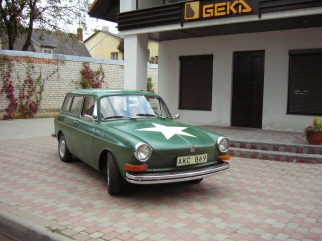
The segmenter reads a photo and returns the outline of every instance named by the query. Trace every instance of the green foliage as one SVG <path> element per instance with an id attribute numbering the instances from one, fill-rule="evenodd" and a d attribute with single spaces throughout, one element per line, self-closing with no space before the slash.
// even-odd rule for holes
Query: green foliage
<path id="1" fill-rule="evenodd" d="M 152 80 L 152 78 L 150 77 L 148 77 L 147 82 L 147 91 L 153 93 L 154 93 L 153 85 Z"/>
<path id="2" fill-rule="evenodd" d="M 124 59 L 124 39 L 121 39 L 117 47 L 117 48 L 122 55 L 123 61 Z"/>
<path id="3" fill-rule="evenodd" d="M 305 128 L 304 132 L 307 138 L 308 137 L 312 135 L 316 132 L 322 132 L 322 120 L 319 120 L 319 118 L 315 117 L 314 118 L 311 126 L 309 126 L 306 128 Z"/>

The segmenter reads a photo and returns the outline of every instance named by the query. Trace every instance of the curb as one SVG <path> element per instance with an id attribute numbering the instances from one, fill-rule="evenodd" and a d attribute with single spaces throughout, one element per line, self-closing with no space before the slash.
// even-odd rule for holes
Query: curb
<path id="1" fill-rule="evenodd" d="M 65 228 L 56 225 L 46 220 L 40 220 L 38 217 L 38 222 L 30 221 L 31 218 L 27 218 L 33 215 L 28 214 L 18 215 L 11 213 L 0 210 L 0 234 L 2 234 L 10 239 L 14 240 L 25 241 L 68 241 L 75 240 L 51 230 L 64 230 Z M 15 214 L 16 213 L 21 211 L 14 210 Z M 5 205 L 0 205 L 1 209 Z M 8 206 L 5 207 L 8 209 Z"/>

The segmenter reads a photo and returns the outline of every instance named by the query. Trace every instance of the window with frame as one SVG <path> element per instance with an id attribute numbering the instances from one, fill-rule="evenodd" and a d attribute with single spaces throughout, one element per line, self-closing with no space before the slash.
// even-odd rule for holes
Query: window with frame
<path id="1" fill-rule="evenodd" d="M 81 112 L 83 101 L 83 97 L 81 96 L 75 96 L 73 99 L 72 106 L 71 104 L 70 112 L 72 115 L 76 115 L 79 116 Z"/>
<path id="2" fill-rule="evenodd" d="M 213 60 L 213 55 L 199 55 L 197 56 L 183 56 L 179 57 L 180 63 L 180 76 L 179 105 L 179 109 L 196 110 L 212 110 L 212 92 Z"/>
<path id="3" fill-rule="evenodd" d="M 293 50 L 289 52 L 289 71 L 288 94 L 288 98 L 287 113 L 292 114 L 322 115 L 322 49 L 315 49 L 311 50 Z"/>
<path id="4" fill-rule="evenodd" d="M 84 102 L 81 115 L 83 117 L 86 113 L 86 115 L 93 116 L 95 119 L 97 116 L 96 99 L 96 98 L 92 96 L 89 96 L 84 98 Z"/>
<path id="5" fill-rule="evenodd" d="M 51 49 L 42 49 L 42 52 L 48 54 L 52 54 L 53 52 L 53 50 Z"/>
<path id="6" fill-rule="evenodd" d="M 69 95 L 68 94 L 65 98 L 62 108 L 62 111 L 69 112 L 69 110 L 73 99 L 72 97 L 74 96 Z"/>
<path id="7" fill-rule="evenodd" d="M 111 55 L 111 59 L 114 60 L 118 60 L 118 52 L 112 52 Z"/>

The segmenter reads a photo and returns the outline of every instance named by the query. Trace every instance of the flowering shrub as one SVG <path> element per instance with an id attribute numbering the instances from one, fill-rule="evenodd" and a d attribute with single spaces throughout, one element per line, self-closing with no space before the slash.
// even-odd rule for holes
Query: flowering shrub
<path id="1" fill-rule="evenodd" d="M 12 74 L 12 63 L 5 57 L 1 59 L 0 64 L 1 62 L 0 68 L 1 74 L 1 78 L 3 81 L 3 86 L 1 90 L 1 93 L 5 93 L 9 101 L 9 104 L 7 108 L 5 108 L 6 114 L 4 114 L 3 118 L 6 119 L 11 119 L 16 118 L 16 110 L 18 106 L 18 104 L 17 99 L 14 94 L 14 90 L 13 81 L 11 80 Z"/>
<path id="2" fill-rule="evenodd" d="M 84 68 L 80 71 L 81 75 L 81 79 L 80 84 L 83 89 L 94 88 L 101 88 L 104 81 L 105 74 L 103 70 L 102 66 L 96 71 L 91 70 L 88 62 L 84 62 L 83 65 Z"/>
<path id="3" fill-rule="evenodd" d="M 13 67 L 12 63 L 8 57 L 5 56 L 0 58 L 0 70 L 1 78 L 3 81 L 3 85 L 0 93 L 5 93 L 9 101 L 8 107 L 5 108 L 6 114 L 4 114 L 3 119 L 28 118 L 32 118 L 37 112 L 39 108 L 42 97 L 42 93 L 44 88 L 44 84 L 45 80 L 42 80 L 41 73 L 36 80 L 33 79 L 32 74 L 32 70 L 34 67 L 30 59 L 27 59 L 27 68 L 26 72 L 27 76 L 25 80 L 19 81 L 19 85 L 15 86 L 12 79 Z M 15 95 L 15 90 L 16 86 L 18 89 L 18 99 Z M 48 79 L 52 74 L 47 77 Z"/>
<path id="4" fill-rule="evenodd" d="M 308 128 L 305 128 L 304 132 L 306 136 L 306 137 L 310 136 L 316 132 L 322 132 L 322 121 L 318 119 L 320 118 L 314 117 L 312 125 L 307 127 Z"/>
<path id="5" fill-rule="evenodd" d="M 25 80 L 23 82 L 22 87 L 19 92 L 19 104 L 18 111 L 21 119 L 22 118 L 32 118 L 37 112 L 39 108 L 40 103 L 44 86 L 44 82 L 41 82 L 41 75 L 35 80 L 33 79 L 31 74 L 32 70 L 32 66 L 29 64 L 27 67 L 27 76 Z"/>

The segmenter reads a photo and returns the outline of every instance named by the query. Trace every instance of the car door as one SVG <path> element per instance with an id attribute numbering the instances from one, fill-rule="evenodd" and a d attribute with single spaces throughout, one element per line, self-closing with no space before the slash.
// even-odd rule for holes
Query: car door
<path id="1" fill-rule="evenodd" d="M 82 100 L 82 105 L 81 110 L 79 116 L 75 119 L 73 131 L 72 136 L 72 141 L 75 148 L 75 155 L 82 160 L 87 163 L 91 165 L 93 164 L 93 139 L 95 131 L 97 127 L 97 121 L 95 121 L 97 113 L 96 108 L 97 110 L 96 103 L 96 98 L 93 96 L 84 96 Z"/>

